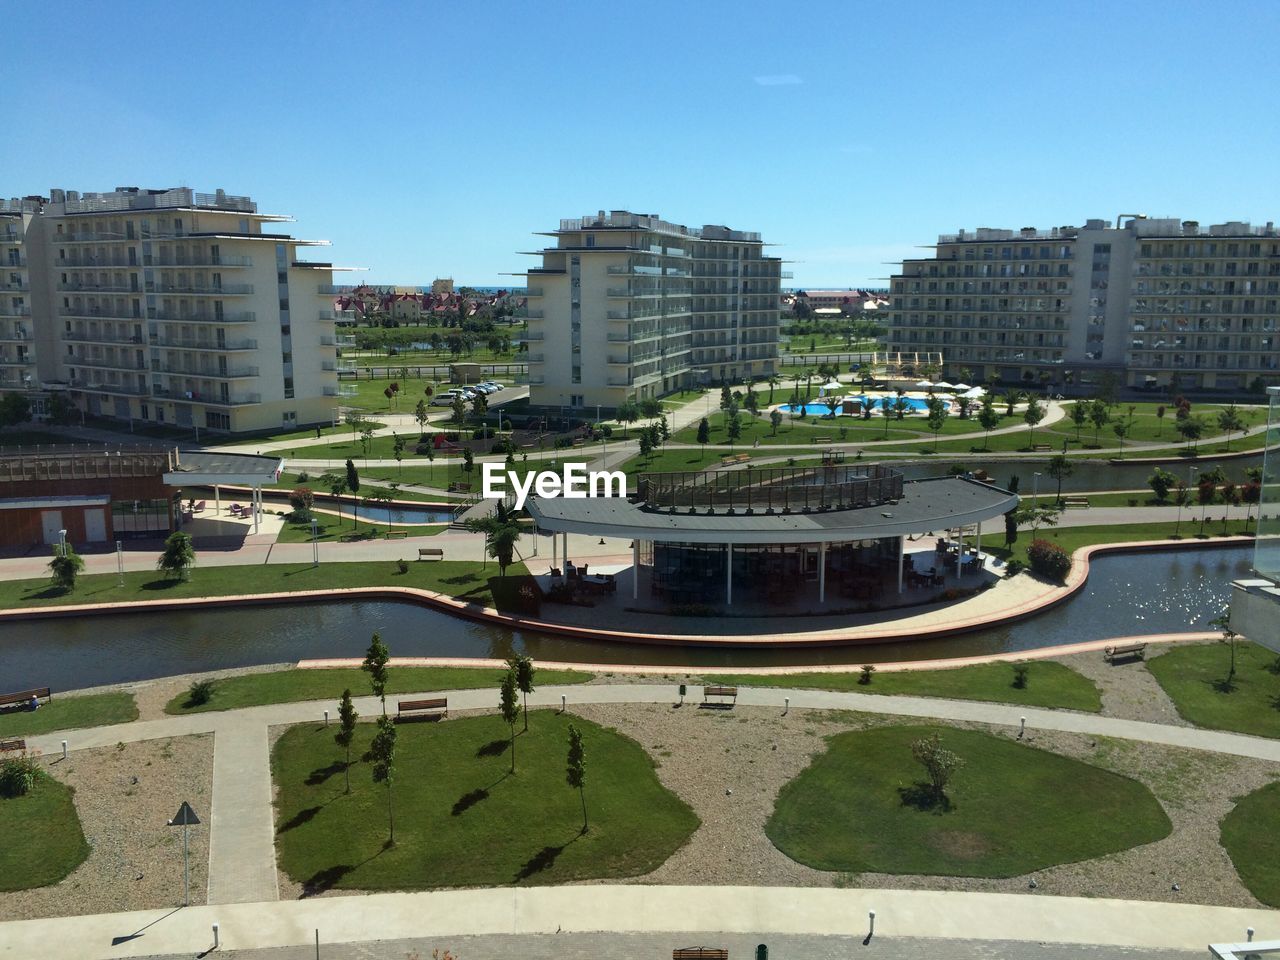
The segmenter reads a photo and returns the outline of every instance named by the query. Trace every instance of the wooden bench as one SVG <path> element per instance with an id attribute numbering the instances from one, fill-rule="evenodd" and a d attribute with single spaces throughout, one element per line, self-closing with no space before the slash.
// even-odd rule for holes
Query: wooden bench
<path id="1" fill-rule="evenodd" d="M 42 700 L 51 701 L 51 693 L 49 687 L 35 689 L 0 695 L 0 707 L 18 704 L 24 705 L 29 703 L 34 698 L 38 701 Z"/>
<path id="2" fill-rule="evenodd" d="M 388 539 L 397 538 L 395 539 L 407 538 L 410 533 L 406 530 L 388 530 L 385 536 Z"/>
<path id="3" fill-rule="evenodd" d="M 823 443 L 831 443 L 833 439 L 831 436 L 818 436 L 811 438 L 811 442 L 816 444 Z"/>
<path id="4" fill-rule="evenodd" d="M 1090 502 L 1087 497 L 1068 497 L 1063 500 L 1063 508 L 1090 508 Z"/>
<path id="5" fill-rule="evenodd" d="M 739 689 L 735 686 L 706 686 L 704 689 L 704 703 L 709 701 L 709 697 L 730 697 L 735 704 Z"/>
<path id="6" fill-rule="evenodd" d="M 1051 451 L 1054 447 L 1050 444 L 1035 444 L 1032 449 L 1037 452 Z"/>
<path id="7" fill-rule="evenodd" d="M 415 714 L 438 713 L 447 718 L 447 698 L 435 698 L 412 701 L 399 701 L 397 707 L 397 719 L 411 713 Z"/>
<path id="8" fill-rule="evenodd" d="M 449 492 L 470 492 L 471 486 L 469 482 L 453 481 L 448 485 L 447 490 Z"/>
<path id="9" fill-rule="evenodd" d="M 737 454 L 733 459 L 735 463 L 741 463 L 748 462 L 751 458 L 751 454 Z"/>
<path id="10" fill-rule="evenodd" d="M 724 948 L 690 947 L 688 948 L 678 948 L 673 950 L 673 960 L 728 960 L 729 950 Z"/>
<path id="11" fill-rule="evenodd" d="M 442 561 L 444 558 L 444 552 L 442 548 L 428 547 L 418 549 L 418 556 L 419 560 L 425 560 L 429 559 Z"/>
<path id="12" fill-rule="evenodd" d="M 1118 658 L 1129 657 L 1136 659 L 1144 659 L 1146 643 L 1142 642 L 1114 645 L 1104 647 L 1104 658 L 1107 662 L 1114 663 Z"/>
<path id="13" fill-rule="evenodd" d="M 20 752 L 26 750 L 26 741 L 22 738 L 12 738 L 0 740 L 0 753 L 12 751 L 16 751 Z"/>
<path id="14" fill-rule="evenodd" d="M 727 466 L 733 465 L 737 462 L 737 458 L 734 456 L 724 456 L 720 458 L 722 465 Z"/>

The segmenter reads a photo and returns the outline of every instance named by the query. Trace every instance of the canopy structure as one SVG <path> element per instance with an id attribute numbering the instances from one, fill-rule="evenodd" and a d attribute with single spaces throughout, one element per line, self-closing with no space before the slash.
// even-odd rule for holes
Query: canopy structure
<path id="1" fill-rule="evenodd" d="M 957 383 L 952 385 L 952 389 L 961 392 L 966 391 L 972 389 L 971 386 L 963 383 Z"/>
<path id="2" fill-rule="evenodd" d="M 915 387 L 923 390 L 932 389 L 935 385 L 932 381 L 924 380 L 916 382 Z"/>
<path id="3" fill-rule="evenodd" d="M 833 380 L 821 386 L 820 391 L 824 393 L 830 390 L 838 390 L 843 389 L 845 385 L 839 381 L 833 379 Z"/>
<path id="4" fill-rule="evenodd" d="M 934 387 L 938 389 L 948 390 L 955 389 L 953 385 L 945 381 L 940 381 L 936 383 L 935 382 Z"/>
<path id="5" fill-rule="evenodd" d="M 976 386 L 967 390 L 963 395 L 965 398 L 974 399 L 980 398 L 986 395 L 987 391 L 982 387 Z"/>

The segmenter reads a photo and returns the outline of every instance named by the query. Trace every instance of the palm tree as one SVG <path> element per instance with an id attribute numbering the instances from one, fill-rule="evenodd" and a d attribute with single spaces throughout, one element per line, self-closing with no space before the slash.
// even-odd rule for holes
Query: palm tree
<path id="1" fill-rule="evenodd" d="M 498 563 L 501 576 L 505 576 L 505 571 L 513 562 L 515 546 L 521 534 L 521 529 L 516 518 L 514 509 L 507 507 L 504 501 L 498 501 L 491 516 L 469 519 L 465 524 L 468 530 L 485 534 L 486 555 L 495 559 Z"/>

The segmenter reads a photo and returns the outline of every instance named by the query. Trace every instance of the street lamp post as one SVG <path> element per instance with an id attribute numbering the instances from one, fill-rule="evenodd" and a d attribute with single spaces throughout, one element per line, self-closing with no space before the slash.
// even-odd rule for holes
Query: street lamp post
<path id="1" fill-rule="evenodd" d="M 59 532 L 60 541 L 59 548 L 59 555 L 64 557 L 66 556 L 67 542 L 67 529 L 60 529 Z"/>
<path id="2" fill-rule="evenodd" d="M 311 526 L 313 549 L 313 567 L 318 567 L 319 563 L 318 548 L 318 522 L 314 515 L 311 519 Z"/>
<path id="3" fill-rule="evenodd" d="M 1039 515 L 1038 494 L 1038 480 L 1041 475 L 1039 472 L 1033 472 L 1033 504 L 1032 511 L 1033 525 L 1032 532 L 1034 537 L 1038 530 Z"/>

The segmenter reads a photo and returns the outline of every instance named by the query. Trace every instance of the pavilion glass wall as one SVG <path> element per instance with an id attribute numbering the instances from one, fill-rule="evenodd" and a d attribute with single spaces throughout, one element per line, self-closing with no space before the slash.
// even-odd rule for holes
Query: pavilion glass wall
<path id="1" fill-rule="evenodd" d="M 820 545 L 814 544 L 734 544 L 733 551 L 734 603 L 767 601 L 776 604 L 791 604 L 805 593 L 804 585 L 819 583 Z M 650 593 L 674 603 L 724 603 L 726 592 L 726 547 L 722 544 L 697 544 L 674 542 L 643 542 L 640 548 L 640 564 L 650 570 Z M 838 595 L 862 598 L 878 597 L 890 581 L 897 583 L 897 539 L 835 542 L 827 545 L 827 598 Z"/>

